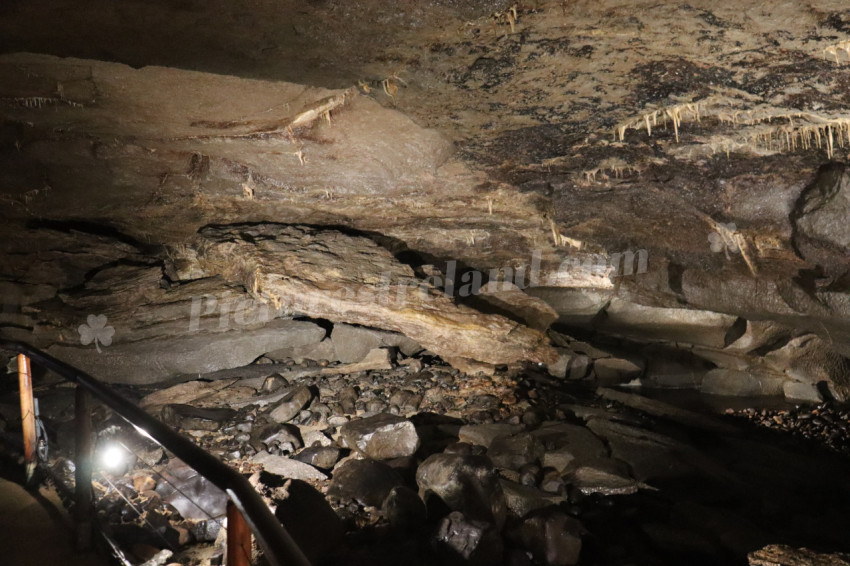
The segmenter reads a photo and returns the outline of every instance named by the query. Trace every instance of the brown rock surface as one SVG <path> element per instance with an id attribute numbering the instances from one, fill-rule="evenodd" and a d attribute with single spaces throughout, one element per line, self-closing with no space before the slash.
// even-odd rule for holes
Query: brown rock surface
<path id="1" fill-rule="evenodd" d="M 847 566 L 850 562 L 848 556 L 840 554 L 824 554 L 805 549 L 797 549 L 784 545 L 771 545 L 759 550 L 751 552 L 748 556 L 749 564 L 753 566 Z"/>
<path id="2" fill-rule="evenodd" d="M 501 364 L 524 360 L 546 363 L 555 359 L 556 354 L 544 334 L 498 315 L 487 315 L 454 303 L 447 297 L 416 277 L 409 267 L 398 262 L 388 251 L 366 238 L 348 235 L 338 231 L 272 224 L 205 228 L 194 244 L 173 262 L 176 278 L 186 273 L 220 276 L 231 282 L 243 284 L 254 296 L 271 304 L 276 311 L 302 313 L 312 317 L 387 329 L 402 333 L 433 352 L 448 357 L 468 358 L 486 363 Z"/>
<path id="3" fill-rule="evenodd" d="M 118 261 L 162 262 L 162 244 L 178 246 L 206 225 L 273 222 L 358 230 L 416 268 L 450 263 L 503 277 L 552 306 L 563 322 L 642 341 L 660 341 L 698 354 L 729 370 L 758 366 L 757 360 L 717 352 L 739 322 L 772 321 L 780 335 L 818 334 L 835 356 L 850 357 L 850 301 L 847 289 L 846 178 L 849 65 L 843 42 L 847 8 L 837 0 L 793 4 L 777 0 L 721 6 L 707 0 L 682 3 L 540 2 L 519 9 L 509 26 L 505 3 L 489 0 L 465 3 L 416 0 L 404 9 L 382 2 L 253 3 L 222 6 L 191 0 L 176 6 L 145 2 L 115 7 L 105 0 L 71 6 L 67 0 L 6 2 L 0 10 L 0 146 L 3 256 L 0 260 L 4 334 L 36 341 L 57 310 L 48 298 L 85 282 L 93 269 Z M 513 278 L 539 252 L 541 266 L 536 290 Z M 779 372 L 805 383 L 822 379 L 817 372 L 784 367 Z M 521 312 L 529 303 L 518 294 L 498 312 Z M 85 253 L 73 254 L 81 240 L 98 240 Z M 511 346 L 503 358 L 524 358 Z"/>

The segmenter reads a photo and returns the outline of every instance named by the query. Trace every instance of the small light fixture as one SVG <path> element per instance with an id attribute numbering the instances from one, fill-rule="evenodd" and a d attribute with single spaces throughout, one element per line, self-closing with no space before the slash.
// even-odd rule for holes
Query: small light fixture
<path id="1" fill-rule="evenodd" d="M 125 449 L 118 444 L 112 443 L 106 446 L 100 451 L 99 458 L 102 467 L 107 470 L 114 473 L 123 472 L 127 466 L 128 455 Z"/>

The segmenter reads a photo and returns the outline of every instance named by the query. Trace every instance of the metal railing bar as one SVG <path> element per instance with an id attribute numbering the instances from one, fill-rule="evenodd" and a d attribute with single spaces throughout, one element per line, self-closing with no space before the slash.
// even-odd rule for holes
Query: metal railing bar
<path id="1" fill-rule="evenodd" d="M 150 472 L 156 475 L 164 482 L 194 505 L 198 509 L 207 516 L 208 520 L 212 520 L 226 530 L 226 529 L 220 520 L 215 517 L 207 510 L 200 505 L 198 503 L 161 473 L 153 469 L 151 465 L 141 459 L 140 455 L 125 444 L 119 441 L 119 445 L 123 447 L 128 452 L 134 455 L 148 467 Z"/>
<path id="2" fill-rule="evenodd" d="M 280 522 L 271 512 L 263 500 L 246 478 L 195 444 L 91 376 L 21 341 L 0 339 L 0 348 L 26 355 L 41 365 L 84 388 L 111 409 L 144 432 L 226 493 L 247 522 L 269 562 L 275 566 L 310 566 L 310 562 Z"/>
<path id="3" fill-rule="evenodd" d="M 149 528 L 149 530 L 156 534 L 166 545 L 171 551 L 176 551 L 176 548 L 167 540 L 163 534 L 150 523 L 144 515 L 130 500 L 113 483 L 109 478 L 102 474 L 103 478 L 109 485 L 119 496 L 137 515 Z"/>

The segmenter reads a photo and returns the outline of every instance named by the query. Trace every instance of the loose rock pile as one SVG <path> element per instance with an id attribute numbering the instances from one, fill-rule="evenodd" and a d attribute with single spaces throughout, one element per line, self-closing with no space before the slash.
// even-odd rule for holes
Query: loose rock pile
<path id="1" fill-rule="evenodd" d="M 465 562 L 491 565 L 506 559 L 556 565 L 577 564 L 585 531 L 569 498 L 580 499 L 592 493 L 633 493 L 640 487 L 621 462 L 612 460 L 602 441 L 581 425 L 547 420 L 547 411 L 532 406 L 535 389 L 521 386 L 522 377 L 516 370 L 491 376 L 463 376 L 437 358 L 405 358 L 389 369 L 341 374 L 325 364 L 269 364 L 267 377 L 187 382 L 146 395 L 140 404 L 248 476 L 314 561 L 337 560 L 341 551 L 351 560 L 373 560 L 374 548 L 348 533 L 368 532 L 388 543 L 388 564 L 397 558 L 396 552 L 412 552 L 425 563 Z M 219 491 L 176 461 L 148 446 L 130 473 L 97 484 L 100 514 L 111 527 L 110 532 L 142 559 L 149 545 L 178 550 L 192 543 L 212 543 L 208 552 L 184 563 L 214 563 L 221 557 L 223 500 Z M 315 529 L 302 527 L 306 517 L 323 517 L 324 523 L 314 525 L 324 536 L 315 542 Z M 108 427 L 105 434 L 120 437 L 127 433 Z M 205 500 L 200 511 L 193 498 Z M 185 551 L 175 557 L 188 560 Z"/>
<path id="2" fill-rule="evenodd" d="M 142 406 L 248 477 L 314 564 L 447 564 L 572 565 L 649 563 L 674 564 L 693 558 L 712 565 L 734 562 L 805 521 L 824 548 L 839 548 L 848 527 L 840 497 L 824 500 L 822 491 L 839 489 L 847 467 L 834 469 L 817 458 L 802 463 L 797 454 L 739 439 L 740 429 L 722 420 L 621 391 L 588 388 L 575 380 L 555 378 L 535 366 L 502 370 L 491 376 L 467 376 L 430 355 L 394 358 L 381 347 L 366 356 L 376 369 L 351 371 L 353 364 L 318 362 L 261 363 L 152 391 L 126 386 L 124 394 L 137 397 Z M 204 566 L 222 563 L 224 550 L 224 495 L 179 461 L 100 408 L 94 411 L 101 428 L 99 446 L 119 441 L 129 454 L 123 469 L 96 472 L 97 512 L 105 530 L 134 564 Z M 816 428 L 815 419 L 846 423 L 846 414 L 822 405 L 809 411 L 796 410 L 796 418 Z M 57 454 L 74 445 L 69 423 L 48 422 L 58 433 Z M 763 502 L 803 475 L 810 481 L 764 509 Z M 71 402 L 70 390 L 56 387 L 56 402 L 45 397 L 45 407 Z M 59 460 L 54 468 L 70 477 L 69 460 Z M 761 420 L 783 415 L 753 411 Z"/>
<path id="3" fill-rule="evenodd" d="M 794 408 L 773 410 L 748 408 L 737 412 L 731 410 L 726 412 L 747 419 L 758 426 L 790 433 L 794 436 L 808 440 L 827 447 L 832 450 L 846 455 L 850 453 L 850 411 L 846 407 L 836 406 L 829 404 L 821 404 L 813 406 L 798 406 Z"/>

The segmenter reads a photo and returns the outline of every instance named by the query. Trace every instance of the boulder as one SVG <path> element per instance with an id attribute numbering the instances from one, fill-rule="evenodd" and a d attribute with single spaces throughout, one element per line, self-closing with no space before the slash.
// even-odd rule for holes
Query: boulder
<path id="1" fill-rule="evenodd" d="M 326 447 L 333 446 L 333 442 L 327 435 L 320 431 L 307 429 L 301 431 L 304 446 L 309 447 L 321 446 Z"/>
<path id="2" fill-rule="evenodd" d="M 146 396 L 139 401 L 139 405 L 151 412 L 156 413 L 161 406 L 169 404 L 197 404 L 196 400 L 205 399 L 231 387 L 237 383 L 237 378 L 228 380 L 208 381 L 189 381 L 158 390 Z"/>
<path id="3" fill-rule="evenodd" d="M 278 349 L 273 351 L 268 352 L 264 355 L 270 359 L 277 362 L 282 362 L 290 359 L 300 364 L 306 359 L 317 361 L 321 360 L 334 361 L 341 361 L 337 358 L 333 342 L 330 338 L 326 338 L 320 342 Z"/>
<path id="4" fill-rule="evenodd" d="M 629 475 L 628 465 L 621 461 L 610 458 L 602 458 L 587 462 L 577 468 L 570 476 L 571 483 L 585 494 L 598 493 L 604 495 L 620 495 L 636 493 L 642 485 Z"/>
<path id="5" fill-rule="evenodd" d="M 645 364 L 642 360 L 621 358 L 617 357 L 610 357 L 595 360 L 593 364 L 594 373 L 598 382 L 603 385 L 628 383 L 634 379 L 640 378 L 643 373 L 645 368 Z"/>
<path id="6" fill-rule="evenodd" d="M 532 328 L 545 331 L 558 319 L 558 313 L 542 299 L 528 295 L 516 285 L 509 281 L 490 281 L 480 287 L 477 299 L 523 323 Z"/>
<path id="7" fill-rule="evenodd" d="M 543 467 L 555 469 L 558 473 L 562 473 L 576 461 L 575 455 L 569 449 L 556 449 L 558 450 L 546 451 L 541 462 Z"/>
<path id="8" fill-rule="evenodd" d="M 412 422 L 399 416 L 384 413 L 370 417 L 350 421 L 341 427 L 340 434 L 345 446 L 358 451 L 370 458 L 377 460 L 385 460 L 413 455 L 419 447 L 420 439 Z"/>
<path id="9" fill-rule="evenodd" d="M 566 454 L 572 457 L 568 459 L 581 462 L 607 456 L 608 452 L 602 441 L 585 427 L 564 422 L 549 421 L 544 423 L 538 428 L 530 433 L 542 443 L 546 453 L 543 458 L 544 466 L 550 466 L 555 460 L 565 464 Z"/>
<path id="10" fill-rule="evenodd" d="M 526 464 L 539 462 L 545 451 L 544 446 L 537 437 L 529 433 L 522 433 L 511 436 L 499 436 L 492 441 L 487 451 L 487 455 L 496 467 L 501 468 L 516 470 Z"/>
<path id="11" fill-rule="evenodd" d="M 548 566 L 572 566 L 578 563 L 582 545 L 581 537 L 585 532 L 583 525 L 576 519 L 568 515 L 557 507 L 549 506 L 531 512 L 515 527 L 509 532 L 509 538 L 523 548 L 528 550 L 536 562 Z"/>
<path id="12" fill-rule="evenodd" d="M 731 340 L 724 349 L 726 351 L 740 353 L 749 353 L 774 343 L 781 343 L 786 341 L 790 338 L 791 330 L 789 327 L 770 321 L 764 321 L 746 320 L 744 330 L 736 335 L 730 334 L 727 336 Z"/>
<path id="13" fill-rule="evenodd" d="M 595 289 L 590 286 L 563 284 L 562 285 L 542 287 L 529 287 L 525 292 L 530 295 L 544 301 L 554 309 L 559 316 L 559 323 L 574 326 L 590 325 L 606 307 L 614 295 L 613 291 L 606 289 Z M 602 285 L 610 286 L 610 281 L 603 277 Z"/>
<path id="14" fill-rule="evenodd" d="M 203 408 L 185 404 L 168 404 L 162 407 L 160 414 L 162 421 L 172 427 L 190 430 L 198 430 L 215 431 L 220 429 L 224 422 L 236 416 L 237 412 L 233 409 L 227 408 Z"/>
<path id="15" fill-rule="evenodd" d="M 421 498 L 427 502 L 430 497 L 436 496 L 450 509 L 461 512 L 468 518 L 493 524 L 500 528 L 504 523 L 506 515 L 506 507 L 504 494 L 499 483 L 497 472 L 488 458 L 480 456 L 442 453 L 430 456 L 417 469 L 416 478 Z"/>
<path id="16" fill-rule="evenodd" d="M 289 421 L 299 414 L 301 410 L 311 401 L 313 394 L 311 390 L 305 386 L 299 386 L 294 388 L 285 394 L 275 408 L 270 411 L 269 417 L 276 422 L 280 423 L 284 423 Z"/>
<path id="17" fill-rule="evenodd" d="M 850 398 L 850 360 L 834 351 L 833 346 L 814 334 L 804 334 L 791 339 L 780 348 L 768 352 L 764 357 L 764 364 L 771 370 L 783 373 L 792 380 L 814 384 L 825 382 L 829 387 L 831 394 L 839 400 Z"/>
<path id="18" fill-rule="evenodd" d="M 524 427 L 522 425 L 505 423 L 486 423 L 488 424 L 466 425 L 461 426 L 458 435 L 459 440 L 471 444 L 489 448 L 494 439 L 503 436 L 510 436 L 518 433 L 522 431 Z"/>
<path id="19" fill-rule="evenodd" d="M 556 361 L 547 366 L 547 370 L 550 375 L 560 378 L 566 378 L 569 374 L 570 366 L 576 354 L 559 348 L 558 350 L 558 357 Z"/>
<path id="20" fill-rule="evenodd" d="M 250 435 L 250 443 L 253 448 L 259 452 L 265 449 L 270 450 L 275 447 L 282 447 L 288 444 L 291 446 L 291 450 L 296 450 L 302 447 L 303 443 L 301 438 L 299 429 L 294 425 L 272 423 L 264 424 L 262 421 L 255 424 L 252 428 Z"/>
<path id="21" fill-rule="evenodd" d="M 708 372 L 703 379 L 700 390 L 704 394 L 727 396 L 744 396 L 781 395 L 784 379 L 780 376 L 763 372 L 749 371 L 740 371 L 728 369 L 718 368 Z"/>
<path id="22" fill-rule="evenodd" d="M 386 347 L 395 347 L 406 356 L 412 356 L 422 351 L 422 346 L 402 334 L 340 323 L 334 325 L 330 339 L 334 347 L 336 360 L 346 363 L 353 363 L 362 361 L 371 350 Z"/>
<path id="23" fill-rule="evenodd" d="M 823 402 L 823 398 L 816 385 L 809 383 L 803 383 L 791 380 L 783 382 L 783 393 L 786 399 L 790 401 L 813 403 L 819 403 Z"/>
<path id="24" fill-rule="evenodd" d="M 184 523 L 188 529 L 194 541 L 199 542 L 215 542 L 222 528 L 222 522 L 217 520 L 207 519 L 209 520 L 186 520 Z"/>
<path id="25" fill-rule="evenodd" d="M 380 462 L 369 460 L 348 459 L 341 462 L 334 468 L 328 494 L 335 497 L 353 499 L 364 505 L 380 508 L 392 489 L 403 485 L 402 478 L 394 469 Z"/>
<path id="26" fill-rule="evenodd" d="M 503 550 L 503 542 L 498 530 L 491 523 L 470 519 L 460 512 L 454 511 L 441 521 L 434 539 L 439 550 L 448 555 L 449 561 L 479 566 L 488 566 L 501 563 Z"/>
<path id="27" fill-rule="evenodd" d="M 298 480 L 292 480 L 285 483 L 284 497 L 275 500 L 275 515 L 286 528 L 290 535 L 312 564 L 319 564 L 337 548 L 345 533 L 345 527 L 342 521 L 320 492 L 308 483 Z"/>
<path id="28" fill-rule="evenodd" d="M 264 470 L 270 473 L 278 475 L 288 479 L 293 479 L 315 481 L 327 480 L 327 476 L 311 465 L 300 461 L 283 456 L 273 455 L 266 452 L 260 452 L 251 458 L 251 462 L 263 466 Z"/>
<path id="29" fill-rule="evenodd" d="M 588 376 L 593 366 L 593 361 L 590 356 L 583 354 L 578 354 L 571 357 L 569 364 L 566 370 L 565 377 L 571 380 L 578 380 L 583 379 Z"/>
<path id="30" fill-rule="evenodd" d="M 501 479 L 500 483 L 504 496 L 507 508 L 512 516 L 518 518 L 524 517 L 535 510 L 563 503 L 567 500 L 564 496 L 543 491 L 534 487 L 522 485 L 505 479 Z"/>
<path id="31" fill-rule="evenodd" d="M 394 529 L 404 532 L 412 531 L 424 525 L 427 517 L 427 511 L 424 503 L 415 491 L 405 486 L 399 486 L 393 488 L 382 503 L 382 515 Z"/>
<path id="32" fill-rule="evenodd" d="M 344 364 L 323 369 L 322 373 L 326 375 L 341 374 L 347 374 L 367 371 L 384 370 L 393 369 L 390 352 L 384 348 L 376 348 L 368 352 L 362 360 L 354 363 Z"/>
<path id="33" fill-rule="evenodd" d="M 294 458 L 299 461 L 319 469 L 328 470 L 332 469 L 339 459 L 340 455 L 340 450 L 332 446 L 309 446 L 298 453 Z"/>
<path id="34" fill-rule="evenodd" d="M 726 334 L 736 321 L 736 317 L 709 311 L 690 308 L 669 308 L 654 306 L 648 306 L 614 297 L 604 312 L 608 315 L 597 326 L 600 331 L 629 336 L 645 340 L 651 339 L 721 348 L 726 345 Z"/>

